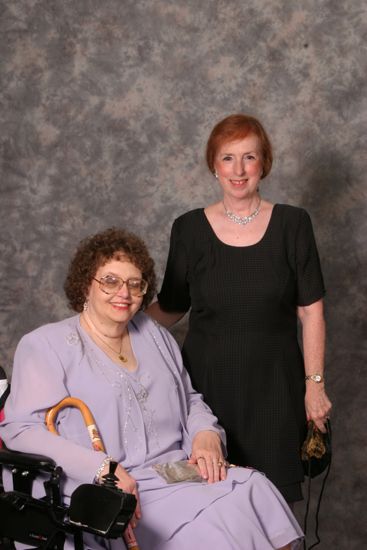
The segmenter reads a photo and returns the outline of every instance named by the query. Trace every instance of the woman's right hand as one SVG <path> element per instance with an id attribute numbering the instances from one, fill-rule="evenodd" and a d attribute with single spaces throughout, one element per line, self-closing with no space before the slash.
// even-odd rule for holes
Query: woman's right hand
<path id="1" fill-rule="evenodd" d="M 324 383 L 318 384 L 310 381 L 306 387 L 305 401 L 305 405 L 307 420 L 312 420 L 316 426 L 321 432 L 326 433 L 326 423 L 331 411 L 332 405 L 325 391 Z"/>
<path id="2" fill-rule="evenodd" d="M 117 487 L 123 490 L 124 492 L 129 493 L 134 495 L 137 501 L 137 503 L 134 514 L 130 522 L 131 528 L 135 528 L 139 519 L 141 519 L 141 514 L 140 501 L 138 491 L 137 483 L 135 479 L 129 475 L 127 471 L 118 463 L 115 473 L 118 479 Z M 109 465 L 106 465 L 102 473 L 102 476 L 108 473 L 109 469 Z"/>

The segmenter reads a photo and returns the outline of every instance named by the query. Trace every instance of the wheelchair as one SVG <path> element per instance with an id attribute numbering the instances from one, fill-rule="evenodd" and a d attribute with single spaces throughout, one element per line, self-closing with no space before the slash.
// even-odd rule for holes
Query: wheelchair
<path id="1" fill-rule="evenodd" d="M 4 550 L 13 550 L 16 542 L 25 544 L 29 549 L 63 550 L 67 535 L 71 536 L 76 550 L 84 549 L 83 533 L 90 533 L 106 539 L 116 539 L 122 536 L 135 510 L 137 498 L 117 488 L 115 472 L 118 463 L 110 462 L 110 472 L 104 476 L 103 484 L 82 484 L 72 493 L 69 506 L 63 503 L 61 488 L 64 475 L 62 468 L 51 459 L 45 456 L 8 450 L 3 446 L 0 450 L 0 548 Z M 45 496 L 39 499 L 32 497 L 32 483 L 39 475 L 44 479 Z M 2 482 L 2 471 L 5 468 L 10 470 L 13 484 L 13 490 L 6 492 Z M 1 412 L 10 389 L 9 386 L 0 398 L 0 410 Z M 0 368 L 0 379 L 5 379 L 5 372 Z"/>

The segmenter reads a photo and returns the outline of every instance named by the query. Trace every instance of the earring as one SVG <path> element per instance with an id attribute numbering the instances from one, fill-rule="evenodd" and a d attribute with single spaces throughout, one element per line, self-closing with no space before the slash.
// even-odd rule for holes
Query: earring
<path id="1" fill-rule="evenodd" d="M 216 170 L 213 172 L 214 177 L 218 179 L 218 174 Z"/>
<path id="2" fill-rule="evenodd" d="M 88 309 L 88 300 L 86 300 L 83 305 L 83 311 L 87 311 Z"/>

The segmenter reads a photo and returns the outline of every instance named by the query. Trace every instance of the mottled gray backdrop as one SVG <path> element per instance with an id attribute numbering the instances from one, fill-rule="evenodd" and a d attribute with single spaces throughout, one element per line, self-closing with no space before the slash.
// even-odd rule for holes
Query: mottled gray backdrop
<path id="1" fill-rule="evenodd" d="M 366 94 L 366 13 L 364 0 L 185 0 L 1 0 L 1 196 L 0 361 L 10 373 L 15 345 L 22 334 L 42 324 L 69 315 L 62 289 L 68 260 L 80 238 L 112 225 L 124 226 L 145 238 L 151 248 L 161 281 L 168 247 L 170 225 L 176 216 L 192 208 L 208 205 L 218 197 L 216 183 L 207 170 L 203 159 L 206 139 L 214 123 L 232 112 L 246 112 L 259 116 L 269 131 L 275 148 L 275 166 L 262 185 L 262 194 L 270 200 L 302 206 L 311 212 L 327 284 L 326 313 L 328 322 L 327 385 L 334 404 L 334 464 L 324 498 L 321 521 L 322 549 L 361 549 L 367 546 L 366 480 L 367 454 L 366 359 L 367 310 L 366 287 L 367 225 L 365 172 Z M 174 331 L 180 341 L 186 325 Z M 300 518 L 304 509 L 298 505 L 297 513 Z"/>

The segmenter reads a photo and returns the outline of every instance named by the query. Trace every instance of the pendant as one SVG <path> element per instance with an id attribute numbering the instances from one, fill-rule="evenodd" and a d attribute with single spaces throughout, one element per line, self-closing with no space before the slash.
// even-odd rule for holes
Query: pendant
<path id="1" fill-rule="evenodd" d="M 129 360 L 120 353 L 118 356 L 119 360 L 120 360 L 125 363 Z"/>

